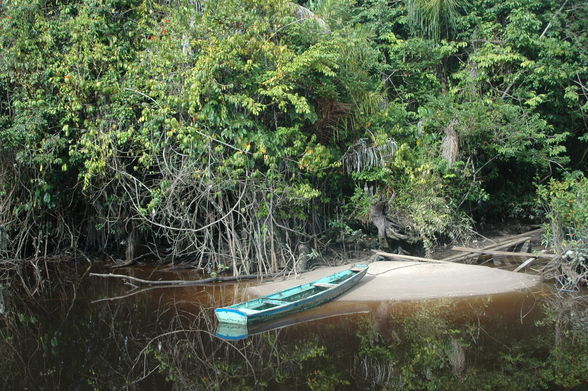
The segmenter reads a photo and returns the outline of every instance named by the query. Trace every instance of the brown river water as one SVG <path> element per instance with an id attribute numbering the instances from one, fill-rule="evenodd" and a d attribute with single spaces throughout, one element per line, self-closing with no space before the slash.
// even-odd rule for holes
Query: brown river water
<path id="1" fill-rule="evenodd" d="M 244 330 L 219 329 L 212 310 L 245 298 L 245 288 L 256 282 L 135 290 L 120 280 L 90 277 L 89 272 L 105 272 L 103 267 L 78 264 L 52 266 L 52 284 L 45 282 L 34 299 L 28 296 L 14 283 L 0 287 L 0 389 L 13 390 L 164 390 L 168 389 L 207 390 L 565 390 L 588 390 L 588 306 L 582 297 L 557 297 L 550 285 L 544 284 L 528 291 L 489 296 L 409 302 L 348 302 L 337 300 L 314 309 Z M 203 276 L 193 271 L 165 272 L 150 268 L 128 268 L 115 272 L 150 279 L 199 279 Z"/>

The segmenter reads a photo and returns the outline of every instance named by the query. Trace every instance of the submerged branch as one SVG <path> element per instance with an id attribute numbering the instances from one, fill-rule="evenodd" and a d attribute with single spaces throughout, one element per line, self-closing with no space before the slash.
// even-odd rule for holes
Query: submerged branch
<path id="1" fill-rule="evenodd" d="M 126 275 L 107 273 L 109 274 L 94 273 L 90 273 L 90 276 L 106 278 L 117 278 L 141 284 L 148 285 L 184 286 L 194 286 L 208 284 L 218 282 L 224 282 L 237 281 L 249 279 L 268 278 L 273 278 L 278 276 L 284 272 L 283 272 L 258 275 L 259 274 L 252 274 L 240 276 L 220 277 L 213 277 L 200 280 L 147 280 Z"/>

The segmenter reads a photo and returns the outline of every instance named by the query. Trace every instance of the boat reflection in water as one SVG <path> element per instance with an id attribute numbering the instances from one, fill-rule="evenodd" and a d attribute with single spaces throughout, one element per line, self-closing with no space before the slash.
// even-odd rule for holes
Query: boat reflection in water
<path id="1" fill-rule="evenodd" d="M 359 314 L 365 314 L 370 313 L 370 308 L 366 303 L 334 302 L 324 306 L 270 321 L 247 326 L 244 324 L 235 324 L 219 322 L 217 326 L 215 335 L 219 338 L 226 340 L 241 340 L 250 336 L 273 330 L 276 330 L 311 322 L 324 320 L 337 317 L 342 317 Z"/>

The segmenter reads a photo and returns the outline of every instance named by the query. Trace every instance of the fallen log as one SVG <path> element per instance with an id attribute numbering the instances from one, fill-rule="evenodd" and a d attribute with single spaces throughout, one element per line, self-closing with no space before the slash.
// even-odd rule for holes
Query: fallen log
<path id="1" fill-rule="evenodd" d="M 553 254 L 538 254 L 519 252 L 515 252 L 501 251 L 480 249 L 465 247 L 452 247 L 453 250 L 465 252 L 483 254 L 494 255 L 498 255 L 518 257 L 533 257 L 550 259 L 554 259 L 558 257 L 557 255 Z"/>
<path id="2" fill-rule="evenodd" d="M 503 249 L 520 244 L 543 232 L 543 228 L 539 228 L 534 230 L 506 238 L 506 239 L 500 242 L 489 245 L 481 248 L 485 250 L 499 250 Z M 466 259 L 471 257 L 475 255 L 475 253 L 471 253 L 467 254 L 457 254 L 446 257 L 441 260 L 454 262 L 460 260 Z"/>
<path id="3" fill-rule="evenodd" d="M 452 263 L 454 262 L 449 262 L 442 260 L 438 260 L 413 256 L 398 254 L 390 253 L 377 250 L 370 250 L 377 255 L 380 255 L 388 258 L 392 258 L 421 262 L 444 263 Z"/>
<path id="4" fill-rule="evenodd" d="M 526 237 L 518 238 L 509 240 L 483 247 L 480 249 L 487 250 L 500 250 L 515 246 L 532 238 L 527 236 Z M 462 253 L 456 254 L 441 259 L 447 261 L 454 261 L 466 259 L 474 256 L 478 254 L 472 253 L 464 254 Z"/>

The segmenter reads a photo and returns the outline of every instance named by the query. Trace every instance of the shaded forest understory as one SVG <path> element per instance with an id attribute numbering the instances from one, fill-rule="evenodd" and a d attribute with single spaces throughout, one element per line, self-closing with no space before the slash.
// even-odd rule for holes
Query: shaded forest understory
<path id="1" fill-rule="evenodd" d="M 585 272 L 588 231 L 588 182 L 586 178 L 588 143 L 588 4 L 581 0 L 466 1 L 458 0 L 320 0 L 295 3 L 282 0 L 86 0 L 82 1 L 16 0 L 0 2 L 0 259 L 5 261 L 67 253 L 110 254 L 132 261 L 144 257 L 165 262 L 189 262 L 208 271 L 232 270 L 233 274 L 267 273 L 318 257 L 329 247 L 353 246 L 366 237 L 377 246 L 413 245 L 429 251 L 437 244 L 466 239 L 482 224 L 513 219 L 546 223 L 545 242 Z"/>

